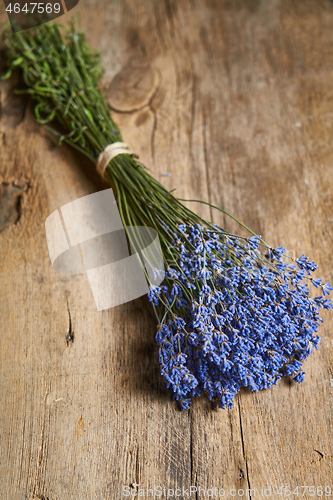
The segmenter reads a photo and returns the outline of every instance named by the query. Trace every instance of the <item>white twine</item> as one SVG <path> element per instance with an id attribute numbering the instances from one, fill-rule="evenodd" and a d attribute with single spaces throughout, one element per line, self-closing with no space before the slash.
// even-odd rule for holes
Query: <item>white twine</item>
<path id="1" fill-rule="evenodd" d="M 96 168 L 99 174 L 105 179 L 105 170 L 111 159 L 120 154 L 133 154 L 130 148 L 126 143 L 122 142 L 114 142 L 116 143 L 109 144 L 100 154 L 97 161 Z"/>

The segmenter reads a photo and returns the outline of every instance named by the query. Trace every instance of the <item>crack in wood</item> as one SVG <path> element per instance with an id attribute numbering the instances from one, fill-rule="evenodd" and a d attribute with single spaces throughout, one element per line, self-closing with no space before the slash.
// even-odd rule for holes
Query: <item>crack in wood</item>
<path id="1" fill-rule="evenodd" d="M 192 93 L 191 114 L 191 121 L 189 139 L 189 150 L 192 167 L 193 169 L 195 165 L 195 163 L 193 151 L 193 138 L 194 128 L 195 118 L 196 96 L 196 76 L 193 70 L 192 64 L 192 60 L 191 62 L 192 78 Z"/>
<path id="2" fill-rule="evenodd" d="M 155 135 L 157 127 L 157 116 L 155 111 L 153 108 L 149 108 L 151 109 L 154 116 L 154 120 L 153 127 L 151 135 L 151 151 L 153 163 L 155 162 Z"/>
<path id="3" fill-rule="evenodd" d="M 135 466 L 136 482 L 139 486 L 140 482 L 140 476 L 139 478 L 140 470 L 139 452 L 139 444 L 137 444 L 136 461 Z"/>
<path id="4" fill-rule="evenodd" d="M 241 441 L 243 457 L 245 462 L 246 470 L 246 478 L 248 486 L 250 500 L 252 500 L 251 493 L 250 478 L 249 480 L 248 465 L 247 460 L 245 452 L 244 440 L 242 423 L 241 414 L 240 402 L 240 398 L 238 396 L 238 407 L 239 413 L 240 429 Z M 240 474 L 241 472 L 243 477 L 244 477 L 244 473 L 240 468 Z"/>
<path id="5" fill-rule="evenodd" d="M 190 472 L 191 482 L 193 478 L 193 422 L 192 415 L 192 411 L 191 409 L 189 414 L 190 416 Z"/>
<path id="6" fill-rule="evenodd" d="M 208 196 L 208 202 L 211 203 L 211 193 L 209 181 L 208 164 L 208 157 L 207 142 L 206 121 L 206 116 L 205 109 L 203 106 L 202 116 L 203 114 L 203 132 L 202 130 L 203 142 L 204 158 L 205 168 L 206 180 Z M 213 218 L 212 207 L 209 207 L 211 221 L 213 222 Z"/>
<path id="7" fill-rule="evenodd" d="M 74 332 L 72 326 L 72 322 L 71 315 L 68 302 L 68 298 L 67 300 L 67 304 L 68 318 L 68 327 L 66 335 L 66 337 L 67 348 L 71 342 L 72 345 L 74 342 Z"/>
<path id="8" fill-rule="evenodd" d="M 33 494 L 38 497 L 38 493 L 35 492 L 38 488 L 43 490 L 45 485 L 41 485 L 41 472 L 43 468 L 45 473 L 46 466 L 42 463 L 47 460 L 47 447 L 45 437 L 46 420 L 47 408 L 47 398 L 49 394 L 48 390 L 45 395 L 44 402 L 44 408 L 42 424 L 41 429 L 40 440 L 41 440 L 39 449 L 37 462 L 36 465 L 35 478 L 33 490 Z M 48 411 L 48 417 L 50 421 L 50 414 Z M 45 483 L 45 477 L 44 480 Z"/>

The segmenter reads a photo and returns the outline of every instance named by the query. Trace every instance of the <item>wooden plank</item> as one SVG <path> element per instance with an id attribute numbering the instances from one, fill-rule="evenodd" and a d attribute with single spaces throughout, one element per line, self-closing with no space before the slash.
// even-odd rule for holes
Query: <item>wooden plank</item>
<path id="1" fill-rule="evenodd" d="M 190 412 L 179 412 L 160 376 L 155 338 L 156 324 L 145 297 L 98 314 L 86 277 L 59 274 L 50 266 L 43 223 L 51 211 L 79 197 L 106 188 L 87 160 L 65 146 L 59 149 L 50 136 L 34 120 L 31 104 L 11 98 L 9 82 L 1 82 L 1 153 L 0 184 L 12 198 L 11 216 L 0 236 L 1 254 L 0 277 L 1 385 L 2 404 L 0 498 L 15 500 L 41 498 L 123 499 L 123 487 L 141 483 L 143 488 L 221 487 L 231 499 L 231 490 L 245 490 L 243 498 L 264 498 L 260 488 L 272 487 L 271 498 L 278 499 L 277 490 L 280 486 L 331 485 L 332 445 L 332 315 L 326 314 L 320 349 L 306 363 L 307 378 L 301 386 L 284 382 L 270 390 L 255 394 L 242 391 L 232 410 L 212 411 L 204 397 L 195 401 Z M 273 0 L 176 1 L 128 0 L 122 2 L 80 1 L 82 23 L 90 43 L 101 50 L 106 73 L 102 82 L 123 136 L 157 178 L 181 197 L 203 199 L 225 208 L 274 245 L 285 245 L 292 255 L 307 254 L 319 264 L 321 276 L 332 280 L 332 150 L 333 102 L 331 89 L 333 6 L 329 1 Z M 213 220 L 239 232 L 233 222 L 213 211 Z M 70 314 L 74 343 L 65 343 Z M 190 205 L 208 218 L 211 211 L 200 205 Z M 6 13 L 1 6 L 0 26 L 5 25 Z"/>

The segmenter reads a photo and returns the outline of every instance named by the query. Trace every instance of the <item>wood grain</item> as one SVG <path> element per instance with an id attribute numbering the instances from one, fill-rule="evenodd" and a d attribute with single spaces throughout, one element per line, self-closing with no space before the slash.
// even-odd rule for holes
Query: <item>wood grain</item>
<path id="1" fill-rule="evenodd" d="M 145 297 L 100 313 L 96 310 L 86 276 L 58 274 L 50 265 L 44 229 L 45 218 L 55 209 L 82 196 L 107 188 L 87 160 L 64 145 L 60 150 L 48 133 L 35 123 L 32 104 L 12 96 L 10 83 L 1 81 L 0 160 L 0 185 L 14 196 L 20 195 L 19 218 L 15 199 L 8 209 L 13 211 L 0 235 L 1 428 L 0 498 L 6 500 L 125 499 L 123 488 L 190 488 L 224 488 L 226 498 L 263 499 L 262 488 L 272 487 L 270 499 L 282 499 L 277 493 L 279 486 L 333 486 L 332 473 L 333 348 L 332 315 L 326 313 L 320 347 L 306 363 L 306 381 L 299 385 L 282 380 L 277 387 L 255 394 L 242 390 L 231 410 L 213 411 L 204 397 L 195 401 L 190 411 L 180 413 L 161 380 L 154 337 L 157 325 Z M 327 0 L 118 0 L 81 0 L 79 7 L 89 43 L 101 51 L 106 72 L 102 84 L 124 139 L 162 183 L 181 197 L 209 201 L 229 211 L 272 244 L 285 246 L 292 255 L 307 254 L 319 264 L 321 277 L 332 280 L 333 208 L 333 3 Z M 240 231 L 232 221 L 202 205 L 191 203 L 193 209 L 234 231 Z M 1 3 L 0 28 L 4 26 L 7 16 Z M 74 342 L 65 341 L 70 320 Z M 4 69 L 4 56 L 1 52 L 0 65 Z"/>

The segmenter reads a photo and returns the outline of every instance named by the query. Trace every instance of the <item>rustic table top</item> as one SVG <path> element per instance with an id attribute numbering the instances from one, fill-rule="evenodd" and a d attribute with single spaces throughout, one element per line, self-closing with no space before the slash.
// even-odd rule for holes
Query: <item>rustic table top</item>
<path id="1" fill-rule="evenodd" d="M 159 498 L 159 492 L 146 492 L 160 485 L 162 498 L 172 498 L 172 488 L 183 499 L 192 485 L 191 498 L 203 498 L 203 492 L 194 493 L 194 489 L 224 488 L 226 498 L 266 498 L 279 499 L 287 497 L 290 486 L 292 498 L 313 498 L 313 487 L 333 487 L 332 463 L 333 449 L 333 358 L 332 314 L 327 313 L 321 331 L 322 343 L 305 364 L 306 378 L 302 385 L 283 380 L 272 389 L 256 393 L 241 390 L 231 410 L 212 410 L 207 399 L 196 399 L 190 411 L 179 412 L 159 373 L 158 352 L 155 343 L 156 322 L 146 297 L 102 312 L 97 312 L 86 275 L 60 274 L 51 267 L 43 225 L 48 215 L 67 202 L 106 188 L 89 161 L 67 146 L 59 147 L 49 133 L 36 123 L 30 100 L 12 95 L 13 80 L 1 83 L 0 160 L 0 235 L 1 429 L 0 498 L 4 500 L 53 500 L 118 499 L 144 491 L 147 498 Z M 332 279 L 333 213 L 333 3 L 327 0 L 117 0 L 81 0 L 78 8 L 89 43 L 101 51 L 105 72 L 102 83 L 123 136 L 156 178 L 182 198 L 206 200 L 229 211 L 273 245 L 286 247 L 292 256 L 306 254 L 319 264 L 321 278 Z M 202 205 L 191 204 L 196 211 L 233 231 L 239 231 L 235 223 Z M 7 20 L 4 4 L 0 4 L 0 28 Z M 1 51 L 1 73 L 6 67 Z M 72 12 L 61 18 L 67 23 Z"/>

